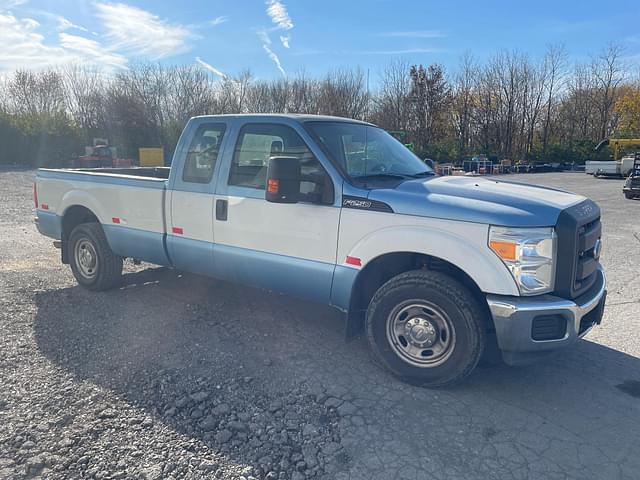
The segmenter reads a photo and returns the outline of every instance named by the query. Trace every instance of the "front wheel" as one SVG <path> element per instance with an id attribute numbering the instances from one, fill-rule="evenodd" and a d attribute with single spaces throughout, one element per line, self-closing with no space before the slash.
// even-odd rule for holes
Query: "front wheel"
<path id="1" fill-rule="evenodd" d="M 367 312 L 367 334 L 369 343 L 376 359 L 396 376 L 407 382 L 427 387 L 449 386 L 461 381 L 471 373 L 476 366 L 483 352 L 485 344 L 485 313 L 469 289 L 453 278 L 440 272 L 418 270 L 401 274 L 386 282 L 374 295 Z"/>
<path id="2" fill-rule="evenodd" d="M 80 285 L 90 290 L 97 291 L 107 290 L 115 287 L 120 283 L 123 265 L 123 259 L 112 252 L 100 224 L 96 223 L 86 223 L 76 226 L 71 232 L 68 243 L 70 251 L 69 259 L 73 274 Z"/>

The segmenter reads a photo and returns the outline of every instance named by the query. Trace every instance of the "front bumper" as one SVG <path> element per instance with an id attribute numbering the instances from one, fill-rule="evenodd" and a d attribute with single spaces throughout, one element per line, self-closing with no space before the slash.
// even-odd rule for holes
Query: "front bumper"
<path id="1" fill-rule="evenodd" d="M 487 294 L 487 300 L 494 322 L 498 344 L 501 350 L 505 363 L 512 365 L 520 365 L 530 363 L 540 357 L 567 346 L 584 336 L 594 326 L 601 322 L 606 296 L 606 280 L 603 269 L 599 267 L 597 280 L 589 290 L 574 300 L 568 300 L 551 295 L 542 295 L 534 297 L 513 297 Z M 566 322 L 566 330 L 556 338 L 545 340 L 534 340 L 534 326 L 543 317 L 559 323 Z"/>

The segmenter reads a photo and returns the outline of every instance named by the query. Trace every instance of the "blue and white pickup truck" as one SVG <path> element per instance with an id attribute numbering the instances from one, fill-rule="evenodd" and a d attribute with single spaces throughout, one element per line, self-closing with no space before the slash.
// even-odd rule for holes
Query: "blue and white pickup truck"
<path id="1" fill-rule="evenodd" d="M 507 364 L 521 364 L 573 343 L 601 321 L 606 294 L 604 273 L 599 263 L 601 230 L 599 206 L 584 197 L 558 190 L 477 177 L 440 177 L 384 130 L 367 123 L 340 118 L 303 115 L 234 115 L 191 118 L 177 145 L 171 168 L 83 169 L 79 170 L 39 169 L 34 189 L 39 232 L 54 239 L 80 285 L 92 290 L 104 290 L 118 286 L 125 257 L 289 294 L 334 306 L 345 313 L 347 338 L 365 332 L 376 359 L 398 377 L 423 386 L 446 386 L 462 380 L 474 369 L 487 345 L 496 341 Z"/>

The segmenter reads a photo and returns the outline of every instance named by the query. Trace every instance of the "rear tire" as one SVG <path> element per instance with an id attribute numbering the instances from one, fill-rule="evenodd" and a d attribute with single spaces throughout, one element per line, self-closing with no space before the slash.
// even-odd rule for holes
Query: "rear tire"
<path id="1" fill-rule="evenodd" d="M 72 230 L 68 243 L 69 253 L 69 262 L 74 276 L 80 285 L 92 291 L 101 291 L 110 289 L 119 285 L 121 279 L 123 264 L 123 259 L 112 252 L 100 224 L 96 223 L 85 223 L 77 226 Z"/>
<path id="2" fill-rule="evenodd" d="M 450 386 L 460 382 L 473 371 L 482 355 L 486 340 L 485 312 L 470 290 L 452 277 L 439 272 L 417 270 L 404 273 L 392 278 L 376 292 L 368 308 L 366 323 L 368 340 L 376 360 L 403 381 L 425 387 L 439 387 Z"/>

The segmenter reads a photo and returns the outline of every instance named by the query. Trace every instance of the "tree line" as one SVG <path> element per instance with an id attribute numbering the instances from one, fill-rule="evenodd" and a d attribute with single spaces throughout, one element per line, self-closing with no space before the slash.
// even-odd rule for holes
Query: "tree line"
<path id="1" fill-rule="evenodd" d="M 565 161 L 581 162 L 596 156 L 592 147 L 606 136 L 640 137 L 640 83 L 619 46 L 611 44 L 586 62 L 570 65 L 564 48 L 551 45 L 539 62 L 518 51 L 501 51 L 482 64 L 468 54 L 463 56 L 457 69 L 449 74 L 440 64 L 416 65 L 404 60 L 391 61 L 371 82 L 370 74 L 359 68 L 333 70 L 321 77 L 310 77 L 303 72 L 291 77 L 272 80 L 257 79 L 247 70 L 234 77 L 221 78 L 196 65 L 168 66 L 144 62 L 112 74 L 93 67 L 75 65 L 39 71 L 19 70 L 5 76 L 0 83 L 0 162 L 41 166 L 65 166 L 96 138 L 107 138 L 123 157 L 136 158 L 139 147 L 162 146 L 171 153 L 187 120 L 195 115 L 245 113 L 300 113 L 329 115 L 368 120 L 392 132 L 405 143 L 410 143 L 418 155 L 441 161 L 458 161 L 481 153 L 497 159 L 536 162 Z"/>

